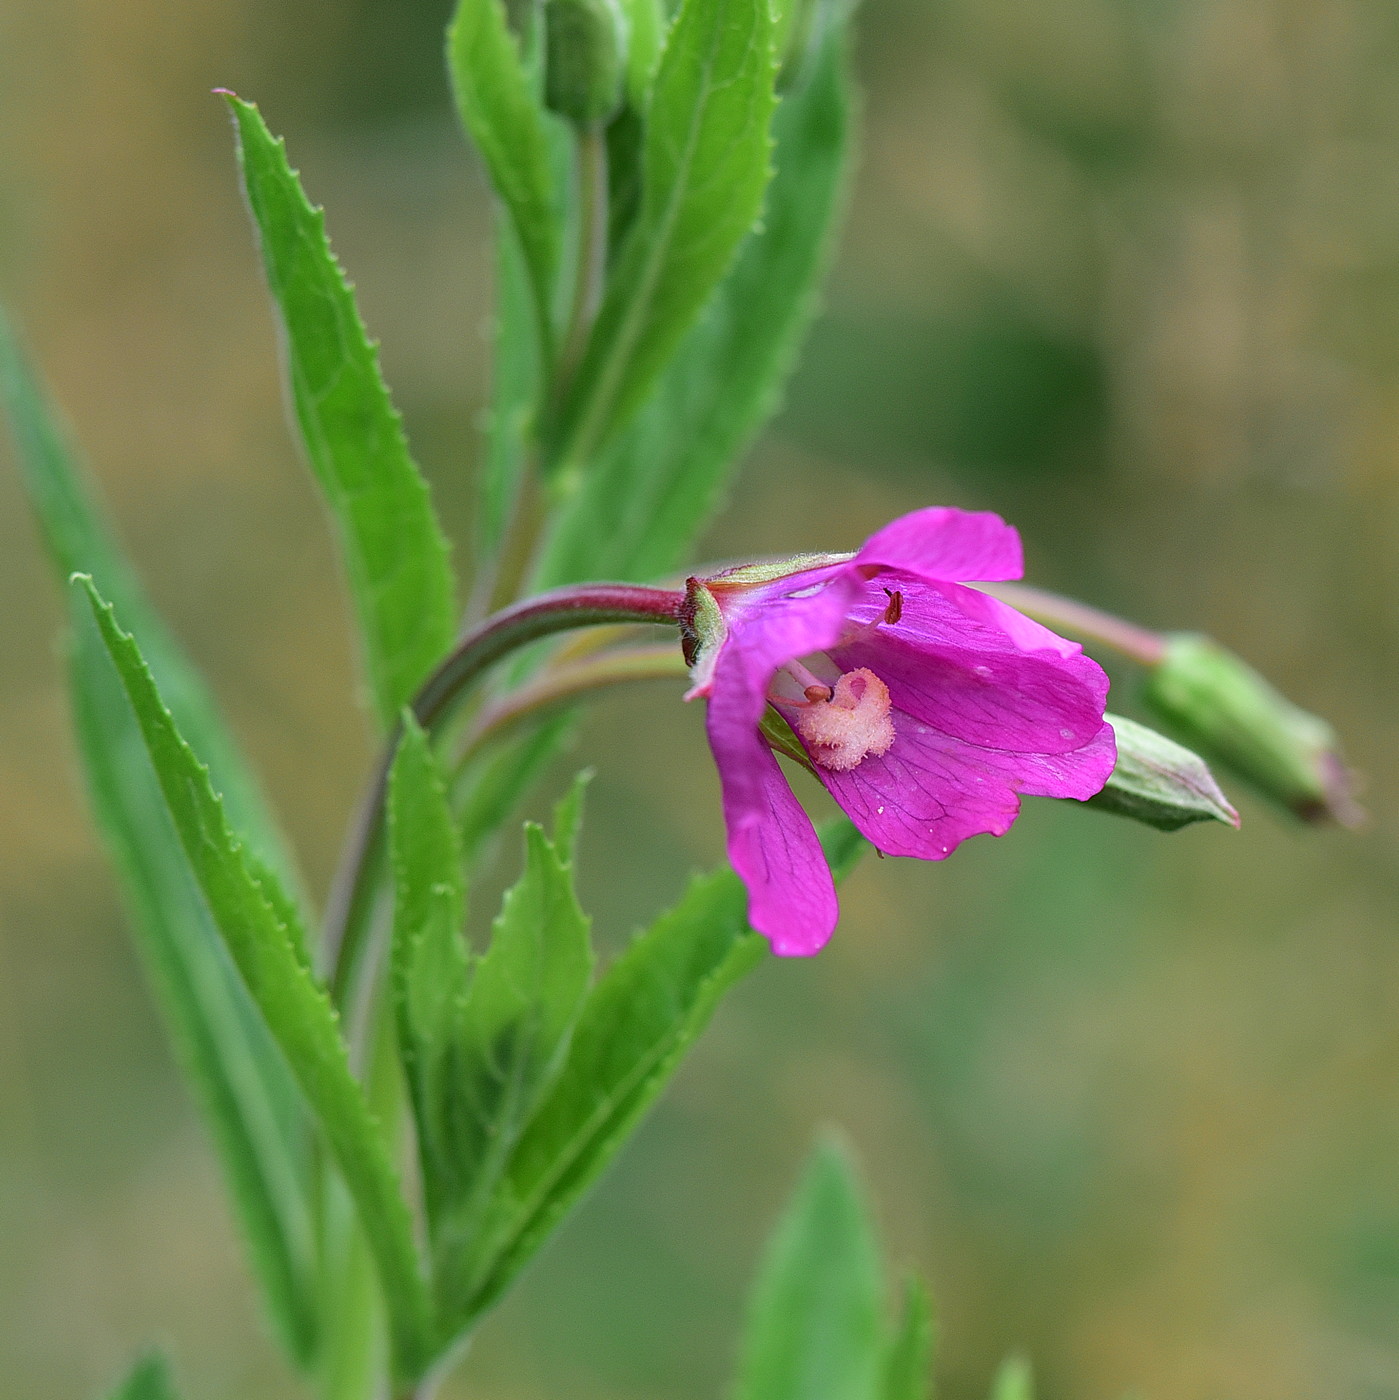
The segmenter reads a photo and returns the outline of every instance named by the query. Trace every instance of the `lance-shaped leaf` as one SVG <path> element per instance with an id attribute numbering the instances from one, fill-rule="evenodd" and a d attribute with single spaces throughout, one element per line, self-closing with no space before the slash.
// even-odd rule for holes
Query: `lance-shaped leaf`
<path id="1" fill-rule="evenodd" d="M 373 1252 L 393 1336 L 396 1375 L 414 1380 L 433 1358 L 435 1343 L 430 1305 L 418 1264 L 411 1219 L 381 1132 L 352 1073 L 333 1007 L 297 949 L 305 934 L 288 929 L 278 915 L 289 906 L 283 898 L 269 896 L 230 827 L 207 771 L 179 733 L 132 638 L 123 631 L 89 579 L 83 579 L 93 617 L 122 684 L 192 874 L 244 982 L 310 1106 L 353 1199 L 367 1243 Z"/>
<path id="2" fill-rule="evenodd" d="M 152 607 L 135 573 L 110 531 L 92 486 L 78 466 L 61 425 L 6 318 L 0 312 L 0 390 L 15 439 L 18 465 L 56 577 L 63 586 L 74 572 L 90 573 L 119 609 L 139 642 L 179 724 L 205 756 L 233 819 L 259 854 L 293 890 L 299 886 L 294 862 L 254 777 L 203 681 Z"/>
<path id="3" fill-rule="evenodd" d="M 168 1364 L 162 1354 L 152 1353 L 139 1360 L 126 1377 L 108 1396 L 108 1400 L 177 1400 L 177 1394 Z"/>
<path id="4" fill-rule="evenodd" d="M 312 1179 L 306 1149 L 304 1108 L 283 1061 L 252 1007 L 189 873 L 124 693 L 85 602 L 76 598 L 67 660 L 75 729 L 94 812 L 117 868 L 143 962 L 175 1047 L 209 1127 L 269 1313 L 285 1346 L 298 1364 L 308 1364 L 316 1345 L 314 1241 L 311 1224 Z M 159 620 L 109 532 L 16 340 L 0 318 L 0 383 L 18 444 L 18 461 L 55 570 L 63 581 L 79 567 L 97 572 L 129 611 L 181 724 L 208 746 L 212 768 L 262 859 L 292 880 L 290 860 L 253 780 L 202 683 Z"/>
<path id="5" fill-rule="evenodd" d="M 761 224 L 746 237 L 736 262 L 715 292 L 636 419 L 602 455 L 560 511 L 548 544 L 540 578 L 543 586 L 595 577 L 650 579 L 673 571 L 716 509 L 744 448 L 777 406 L 816 303 L 838 219 L 849 151 L 850 103 L 843 31 L 833 28 L 826 35 L 809 81 L 782 100 L 774 120 L 775 173 L 767 190 Z"/>
<path id="6" fill-rule="evenodd" d="M 762 960 L 767 943 L 746 926 L 747 895 L 736 874 L 725 869 L 694 879 L 680 901 L 639 936 L 597 982 L 583 1010 L 563 1072 L 528 1127 L 511 1160 L 492 1207 L 494 1256 L 469 1305 L 470 1317 L 490 1306 L 616 1155 L 703 1030 L 724 994 Z M 851 824 L 843 819 L 822 835 L 826 854 L 838 879 L 847 872 L 865 845 Z"/>
<path id="7" fill-rule="evenodd" d="M 460 0 L 448 31 L 448 60 L 457 106 L 464 126 L 479 149 L 492 182 L 512 224 L 527 268 L 537 330 L 545 363 L 551 358 L 551 308 L 560 255 L 560 213 L 546 114 L 511 32 L 501 0 Z"/>
<path id="8" fill-rule="evenodd" d="M 600 980 L 583 1009 L 563 1073 L 528 1128 L 510 1162 L 494 1206 L 496 1256 L 468 1309 L 471 1316 L 489 1307 L 613 1157 L 709 1019 L 723 993 L 760 960 L 765 945 L 745 927 L 746 896 L 738 879 L 728 870 L 694 880 L 680 903 L 637 939 Z"/>
<path id="9" fill-rule="evenodd" d="M 257 228 L 267 280 L 281 318 L 290 395 L 308 458 L 334 517 L 355 608 L 371 694 L 381 721 L 388 726 L 450 644 L 454 629 L 454 587 L 447 551 L 423 478 L 409 454 L 401 421 L 381 376 L 376 348 L 368 339 L 349 286 L 328 245 L 322 211 L 310 204 L 287 160 L 284 143 L 272 137 L 255 107 L 230 95 L 246 195 Z"/>
<path id="10" fill-rule="evenodd" d="M 910 1277 L 906 1283 L 902 1311 L 885 1357 L 879 1400 L 929 1400 L 934 1346 L 934 1330 L 931 1302 L 925 1285 L 916 1277 Z"/>
<path id="11" fill-rule="evenodd" d="M 587 998 L 593 966 L 588 920 L 579 907 L 573 888 L 572 871 L 538 825 L 525 824 L 526 867 L 519 881 L 507 892 L 486 953 L 477 964 L 461 1014 L 450 1093 L 447 1147 L 455 1168 L 450 1197 L 440 1191 L 434 1234 L 441 1293 L 461 1322 L 469 1319 L 471 1298 L 496 1249 L 501 1222 L 496 1204 L 500 1179 L 539 1104 L 558 1079 Z"/>
<path id="12" fill-rule="evenodd" d="M 757 216 L 769 174 L 770 122 L 774 101 L 774 71 L 769 0 L 685 0 L 666 43 L 652 88 L 643 147 L 641 208 L 610 274 L 603 304 L 567 397 L 552 445 L 552 465 L 570 486 L 578 472 L 635 412 L 724 273 Z"/>
<path id="13" fill-rule="evenodd" d="M 1206 763 L 1196 754 L 1146 726 L 1120 716 L 1107 715 L 1117 739 L 1117 763 L 1105 787 L 1088 801 L 1088 805 L 1142 822 L 1162 830 L 1173 831 L 1195 822 L 1214 820 L 1238 827 L 1239 816 L 1217 785 Z"/>
<path id="14" fill-rule="evenodd" d="M 882 1265 L 863 1199 L 848 1159 L 839 1147 L 827 1142 L 818 1149 L 770 1243 L 752 1299 L 735 1400 L 880 1400 L 885 1350 Z"/>
<path id="15" fill-rule="evenodd" d="M 514 228 L 508 225 L 497 230 L 495 329 L 489 431 L 477 487 L 474 563 L 479 577 L 488 577 L 506 536 L 535 437 L 536 417 L 543 390 L 544 374 L 529 276 Z"/>

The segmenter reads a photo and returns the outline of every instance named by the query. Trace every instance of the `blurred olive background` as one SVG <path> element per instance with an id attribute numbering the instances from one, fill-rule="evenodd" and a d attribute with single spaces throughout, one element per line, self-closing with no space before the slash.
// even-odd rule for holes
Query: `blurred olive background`
<path id="1" fill-rule="evenodd" d="M 827 304 L 782 418 L 759 446 L 704 553 L 850 547 L 890 514 L 932 501 L 998 509 L 1023 528 L 1034 578 L 1158 624 L 1207 628 L 1343 729 L 1374 819 L 1361 836 L 1291 827 L 1239 792 L 1245 826 L 1161 835 L 1041 800 L 1003 841 L 976 840 L 943 867 L 868 860 L 848 886 L 844 926 L 821 959 L 768 965 L 731 999 L 656 1114 L 606 1181 L 486 1327 L 449 1394 L 479 1400 L 698 1400 L 724 1393 L 757 1248 L 819 1124 L 841 1124 L 863 1159 L 892 1261 L 928 1273 L 941 1307 L 941 1395 L 972 1400 L 1010 1348 L 1033 1356 L 1046 1400 L 1285 1400 L 1399 1397 L 1399 711 L 1399 9 L 1372 0 L 872 0 L 860 20 L 866 144 Z M 370 751 L 322 513 L 284 427 L 272 325 L 239 195 L 219 84 L 259 100 L 328 217 L 445 515 L 464 538 L 485 385 L 489 214 L 480 173 L 453 128 L 439 53 L 448 0 L 6 0 L 0 10 L 0 291 L 22 319 L 157 600 L 210 676 L 321 888 Z M 295 1396 L 258 1315 L 211 1157 L 157 1025 L 76 780 L 55 648 L 61 613 L 5 448 L 0 471 L 0 1390 L 26 1400 L 92 1396 L 144 1342 L 168 1342 L 191 1400 Z M 720 814 L 696 713 L 660 686 L 600 703 L 575 758 L 599 767 L 585 849 L 585 898 L 609 947 L 721 851 Z"/>

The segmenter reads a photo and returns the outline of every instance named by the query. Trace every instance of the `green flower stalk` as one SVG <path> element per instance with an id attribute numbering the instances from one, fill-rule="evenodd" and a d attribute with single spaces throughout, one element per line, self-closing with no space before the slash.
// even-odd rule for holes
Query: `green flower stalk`
<path id="1" fill-rule="evenodd" d="M 1157 633 L 1077 601 L 1019 584 L 996 584 L 985 589 L 1037 619 L 1089 643 L 1109 648 L 1146 669 L 1144 699 L 1149 707 L 1206 757 L 1227 767 L 1271 801 L 1307 822 L 1330 820 L 1352 829 L 1364 822 L 1364 813 L 1355 798 L 1353 778 L 1341 755 L 1338 738 L 1330 723 L 1297 707 L 1236 654 L 1198 632 Z"/>

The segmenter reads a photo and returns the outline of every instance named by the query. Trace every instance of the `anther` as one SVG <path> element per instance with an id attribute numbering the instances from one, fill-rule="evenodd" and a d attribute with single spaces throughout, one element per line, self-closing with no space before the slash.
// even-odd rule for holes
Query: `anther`
<path id="1" fill-rule="evenodd" d="M 903 609 L 903 593 L 898 590 L 892 590 L 885 588 L 884 591 L 889 600 L 881 620 L 888 625 L 896 624 L 901 620 Z"/>
<path id="2" fill-rule="evenodd" d="M 833 698 L 834 692 L 831 687 L 821 684 L 813 684 L 805 687 L 804 694 L 807 701 L 812 704 L 828 702 Z"/>

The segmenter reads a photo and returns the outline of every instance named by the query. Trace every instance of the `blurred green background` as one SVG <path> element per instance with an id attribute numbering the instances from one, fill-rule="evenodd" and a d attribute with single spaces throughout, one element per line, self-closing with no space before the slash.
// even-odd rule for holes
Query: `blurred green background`
<path id="1" fill-rule="evenodd" d="M 842 1124 L 863 1159 L 892 1259 L 929 1274 L 942 1312 L 941 1395 L 973 1400 L 1009 1348 L 1033 1355 L 1046 1400 L 1288 1400 L 1399 1397 L 1399 548 L 1399 9 L 1381 0 L 868 0 L 860 24 L 866 136 L 846 240 L 802 372 L 703 553 L 850 547 L 892 513 L 934 501 L 1001 510 L 1024 531 L 1033 578 L 1157 624 L 1207 628 L 1344 731 L 1374 819 L 1363 835 L 1294 829 L 1239 793 L 1245 826 L 1164 835 L 1039 801 L 1004 840 L 976 840 L 943 867 L 868 860 L 849 884 L 841 932 L 819 960 L 768 965 L 728 1002 L 671 1093 L 610 1176 L 487 1326 L 449 1395 L 484 1400 L 698 1400 L 723 1394 L 758 1245 L 820 1123 Z M 0 11 L 0 291 L 23 320 L 157 600 L 212 679 L 322 889 L 370 747 L 353 688 L 342 595 L 320 511 L 284 426 L 271 321 L 238 192 L 220 84 L 259 100 L 328 217 L 445 515 L 464 536 L 486 369 L 489 212 L 479 171 L 454 131 L 439 54 L 448 0 L 6 0 Z M 93 1395 L 145 1341 L 168 1341 L 191 1400 L 295 1396 L 259 1318 L 211 1159 L 152 1012 L 76 782 L 56 652 L 60 613 L 5 447 L 0 465 L 0 1390 L 30 1400 Z M 721 851 L 720 816 L 697 713 L 660 686 L 599 704 L 576 757 L 599 767 L 585 852 L 584 896 L 610 946 Z"/>

